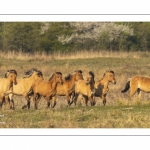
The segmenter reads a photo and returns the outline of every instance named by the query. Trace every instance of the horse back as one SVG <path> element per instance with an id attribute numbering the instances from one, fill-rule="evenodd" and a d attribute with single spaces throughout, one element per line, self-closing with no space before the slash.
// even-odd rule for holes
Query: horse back
<path id="1" fill-rule="evenodd" d="M 3 79 L 0 79 L 0 93 L 4 93 L 11 88 L 10 86 L 10 82 L 5 78 L 1 78 Z"/>
<path id="2" fill-rule="evenodd" d="M 87 93 L 90 89 L 90 85 L 85 83 L 87 82 L 84 80 L 78 80 L 75 85 L 75 91 L 76 93 L 80 93 L 84 95 L 88 94 Z"/>
<path id="3" fill-rule="evenodd" d="M 135 86 L 141 90 L 145 91 L 146 92 L 150 92 L 150 78 L 141 76 L 135 76 L 135 77 L 131 79 L 130 84 L 131 88 L 133 86 Z"/>

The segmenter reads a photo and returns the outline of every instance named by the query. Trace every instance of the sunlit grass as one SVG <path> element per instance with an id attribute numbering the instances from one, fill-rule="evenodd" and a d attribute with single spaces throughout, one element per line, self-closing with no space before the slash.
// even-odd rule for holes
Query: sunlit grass
<path id="1" fill-rule="evenodd" d="M 46 101 L 42 98 L 39 104 L 39 109 L 35 111 L 34 109 L 32 99 L 31 102 L 31 110 L 21 110 L 22 107 L 26 102 L 25 98 L 18 96 L 14 96 L 15 107 L 15 111 L 7 110 L 4 105 L 1 111 L 0 109 L 0 127 L 3 128 L 149 128 L 150 126 L 150 93 L 143 93 L 141 101 L 137 100 L 137 95 L 135 94 L 129 102 L 128 97 L 129 92 L 122 94 L 121 91 L 125 86 L 127 79 L 135 75 L 140 75 L 150 77 L 149 53 L 145 52 L 129 53 L 125 52 L 113 53 L 103 52 L 96 53 L 91 51 L 88 56 L 88 52 L 81 52 L 77 54 L 68 55 L 64 55 L 56 54 L 52 56 L 44 53 L 40 55 L 39 53 L 33 55 L 29 54 L 24 55 L 23 53 L 16 54 L 15 52 L 9 52 L 8 54 L 0 53 L 0 77 L 3 78 L 5 73 L 9 69 L 13 69 L 17 70 L 18 74 L 17 78 L 22 78 L 24 72 L 32 68 L 36 68 L 42 71 L 45 80 L 48 80 L 51 74 L 57 71 L 62 72 L 64 78 L 67 74 L 79 69 L 83 71 L 84 80 L 86 78 L 89 71 L 93 71 L 95 75 L 95 80 L 98 80 L 102 78 L 105 71 L 110 70 L 114 70 L 117 83 L 116 85 L 109 83 L 109 91 L 107 95 L 107 102 L 104 108 L 101 98 L 96 98 L 96 107 L 91 107 L 89 103 L 87 107 L 83 106 L 82 100 L 78 99 L 76 108 L 73 104 L 70 108 L 66 107 L 67 102 L 65 97 L 57 97 L 57 106 L 53 109 L 46 109 Z"/>

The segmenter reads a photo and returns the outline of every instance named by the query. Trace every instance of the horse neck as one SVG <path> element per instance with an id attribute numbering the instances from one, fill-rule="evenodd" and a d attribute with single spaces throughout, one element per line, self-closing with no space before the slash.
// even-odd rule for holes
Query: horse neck
<path id="1" fill-rule="evenodd" d="M 50 80 L 49 83 L 50 85 L 51 83 L 52 89 L 56 89 L 56 88 L 58 81 L 57 83 L 55 77 L 52 77 L 54 78 Z"/>
<path id="2" fill-rule="evenodd" d="M 90 81 L 90 88 L 93 89 L 94 89 L 95 80 L 94 82 L 94 79 L 91 83 Z"/>
<path id="3" fill-rule="evenodd" d="M 104 77 L 101 81 L 101 82 L 106 88 L 108 86 L 109 82 L 110 81 L 106 78 L 108 77 Z"/>
<path id="4" fill-rule="evenodd" d="M 12 81 L 8 79 L 7 78 L 5 83 L 6 83 L 8 84 L 5 84 L 9 86 L 6 88 L 10 89 L 13 85 L 13 81 Z"/>
<path id="5" fill-rule="evenodd" d="M 70 81 L 69 79 L 70 86 L 73 86 L 74 85 L 76 81 L 75 76 L 76 78 L 76 75 L 72 75 Z"/>
<path id="6" fill-rule="evenodd" d="M 27 84 L 29 84 L 27 85 L 32 86 L 36 81 L 35 77 L 31 75 L 30 77 L 26 78 L 23 79 L 28 81 L 30 81 L 25 83 Z"/>

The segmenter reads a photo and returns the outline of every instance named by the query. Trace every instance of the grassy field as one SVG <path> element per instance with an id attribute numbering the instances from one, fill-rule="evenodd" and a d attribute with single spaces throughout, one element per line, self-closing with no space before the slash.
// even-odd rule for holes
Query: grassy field
<path id="1" fill-rule="evenodd" d="M 21 96 L 14 96 L 15 106 L 15 111 L 8 110 L 5 104 L 0 112 L 0 127 L 3 128 L 150 128 L 150 94 L 143 92 L 141 101 L 138 101 L 136 97 L 138 95 L 133 96 L 132 100 L 128 102 L 127 100 L 128 92 L 122 95 L 121 90 L 124 89 L 126 81 L 129 77 L 136 75 L 140 75 L 150 77 L 150 72 L 149 53 L 124 53 L 100 53 L 99 55 L 94 53 L 87 54 L 82 53 L 82 58 L 80 54 L 72 56 L 64 56 L 60 57 L 52 56 L 48 56 L 44 55 L 44 54 L 40 57 L 36 55 L 28 57 L 24 56 L 20 54 L 15 57 L 9 54 L 0 54 L 0 78 L 4 77 L 4 75 L 7 69 L 16 69 L 18 73 L 18 78 L 22 78 L 24 72 L 32 68 L 37 68 L 42 71 L 45 80 L 48 80 L 51 74 L 57 71 L 62 72 L 64 78 L 67 74 L 72 72 L 78 69 L 82 70 L 85 80 L 89 71 L 93 71 L 95 74 L 95 80 L 101 79 L 105 71 L 109 70 L 113 70 L 115 73 L 117 85 L 109 84 L 109 91 L 107 97 L 107 102 L 105 108 L 102 104 L 102 100 L 100 98 L 96 98 L 96 107 L 90 107 L 90 105 L 87 107 L 83 106 L 81 97 L 80 99 L 79 97 L 77 106 L 66 107 L 67 103 L 65 97 L 57 97 L 57 106 L 53 109 L 46 109 L 46 102 L 43 97 L 39 104 L 39 110 L 34 110 L 33 106 L 33 102 L 31 102 L 31 110 L 21 110 L 22 106 L 26 103 L 25 99 Z"/>

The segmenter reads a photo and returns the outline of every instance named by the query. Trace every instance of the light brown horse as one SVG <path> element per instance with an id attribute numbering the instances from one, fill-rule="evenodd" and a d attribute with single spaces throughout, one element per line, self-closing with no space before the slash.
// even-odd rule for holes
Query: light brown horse
<path id="1" fill-rule="evenodd" d="M 87 80 L 78 80 L 75 85 L 75 95 L 73 100 L 76 106 L 76 102 L 78 98 L 79 93 L 80 94 L 82 94 L 82 95 L 85 99 L 85 103 L 87 107 L 88 99 L 90 102 L 92 107 L 93 106 L 95 105 L 95 99 L 94 95 L 95 91 L 94 85 L 95 83 L 94 78 L 94 74 L 91 70 L 88 75 Z"/>
<path id="2" fill-rule="evenodd" d="M 75 71 L 71 74 L 70 73 L 67 77 L 66 76 L 64 81 L 63 79 L 63 84 L 58 83 L 57 87 L 56 88 L 56 95 L 62 96 L 66 96 L 67 102 L 69 107 L 71 105 L 71 101 L 70 101 L 72 93 L 74 92 L 75 83 L 79 80 L 83 80 L 82 70 L 81 72 L 81 70 L 77 70 Z"/>
<path id="3" fill-rule="evenodd" d="M 141 76 L 134 76 L 136 77 L 129 78 L 126 84 L 125 89 L 120 92 L 125 93 L 130 87 L 130 91 L 129 98 L 130 100 L 131 98 L 136 92 L 137 90 L 139 100 L 141 97 L 141 91 L 148 93 L 150 92 L 150 78 Z"/>
<path id="4" fill-rule="evenodd" d="M 106 103 L 106 96 L 109 90 L 108 86 L 110 82 L 114 84 L 116 84 L 116 81 L 114 71 L 108 71 L 106 72 L 105 72 L 102 79 L 98 81 L 95 82 L 95 97 L 100 97 L 103 101 L 104 107 Z"/>
<path id="5" fill-rule="evenodd" d="M 47 109 L 51 104 L 51 108 L 52 107 L 54 107 L 56 104 L 56 100 L 53 105 L 53 106 L 52 105 L 51 101 L 52 97 L 54 97 L 56 94 L 56 88 L 58 83 L 62 83 L 61 84 L 63 83 L 62 77 L 62 73 L 61 72 L 57 72 L 55 73 L 50 77 L 49 81 L 45 81 L 37 82 L 33 87 L 33 89 L 34 97 L 33 97 L 35 109 L 39 108 L 38 107 L 39 100 L 40 100 L 42 96 L 47 100 Z"/>
<path id="6" fill-rule="evenodd" d="M 16 81 L 17 75 L 17 74 L 16 70 L 8 70 L 7 73 L 6 73 L 4 78 L 0 79 L 0 108 L 1 108 L 4 101 L 4 96 L 5 96 L 11 93 L 12 91 L 13 93 L 13 88 L 12 87 L 14 82 L 14 85 L 17 85 L 17 79 Z M 10 101 L 11 103 L 13 102 L 11 101 Z"/>
<path id="7" fill-rule="evenodd" d="M 28 110 L 30 107 L 30 101 L 29 92 L 31 92 L 32 88 L 32 87 L 36 82 L 41 81 L 43 80 L 43 76 L 41 71 L 34 68 L 32 68 L 32 69 L 26 72 L 25 73 L 23 77 L 24 78 L 18 79 L 17 78 L 18 83 L 17 85 L 13 85 L 13 93 L 9 94 L 9 97 L 10 101 L 13 101 L 13 96 L 15 95 L 20 96 L 24 96 L 27 101 L 27 105 L 25 105 L 21 108 L 24 109 L 28 106 Z M 14 105 L 9 105 L 11 106 L 9 107 L 14 109 Z"/>

